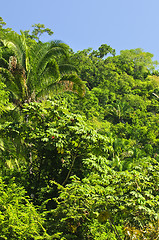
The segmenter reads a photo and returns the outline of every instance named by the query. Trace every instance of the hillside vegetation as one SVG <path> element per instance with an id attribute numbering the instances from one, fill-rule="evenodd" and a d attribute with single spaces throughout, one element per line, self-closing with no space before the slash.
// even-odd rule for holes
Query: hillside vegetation
<path id="1" fill-rule="evenodd" d="M 159 73 L 157 69 L 158 63 L 153 60 L 153 55 L 140 49 L 122 50 L 118 56 L 114 49 L 106 44 L 99 46 L 98 50 L 86 49 L 74 53 L 72 48 L 61 41 L 41 42 L 40 38 L 41 34 L 46 33 L 52 36 L 53 32 L 42 24 L 34 24 L 32 32 L 25 30 L 19 34 L 10 29 L 5 27 L 5 23 L 0 17 L 0 239 L 18 240 L 49 239 L 69 240 L 73 239 L 84 240 L 137 240 L 141 239 L 150 240 L 159 240 Z"/>

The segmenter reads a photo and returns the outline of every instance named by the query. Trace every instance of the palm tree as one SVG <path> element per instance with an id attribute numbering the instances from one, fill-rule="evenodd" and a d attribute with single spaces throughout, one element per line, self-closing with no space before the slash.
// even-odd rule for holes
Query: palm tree
<path id="1" fill-rule="evenodd" d="M 37 41 L 26 39 L 24 32 L 21 31 L 21 35 L 14 32 L 10 32 L 0 37 L 0 41 L 6 46 L 11 49 L 14 54 L 9 57 L 8 68 L 0 66 L 0 72 L 6 79 L 6 84 L 8 89 L 11 93 L 14 101 L 18 106 L 22 106 L 24 102 L 28 102 L 35 101 L 39 98 L 54 93 L 55 90 L 66 91 L 72 91 L 82 96 L 85 94 L 85 86 L 84 82 L 80 79 L 76 72 L 74 67 L 68 64 L 67 57 L 67 52 L 68 46 L 60 41 L 54 41 L 47 43 L 35 42 Z"/>

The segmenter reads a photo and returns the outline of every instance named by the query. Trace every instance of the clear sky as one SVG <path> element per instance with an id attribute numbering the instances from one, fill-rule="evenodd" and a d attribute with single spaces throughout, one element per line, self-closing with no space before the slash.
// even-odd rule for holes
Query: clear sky
<path id="1" fill-rule="evenodd" d="M 0 2 L 0 15 L 7 24 L 7 26 L 18 32 L 21 30 L 29 30 L 33 24 L 38 23 L 45 24 L 45 27 L 49 28 L 55 33 L 51 38 L 46 36 L 45 36 L 43 40 L 59 39 L 68 44 L 74 51 L 81 50 L 91 47 L 95 50 L 103 43 L 107 44 L 116 49 L 117 55 L 122 50 L 128 49 L 141 48 L 145 51 L 154 54 L 154 60 L 159 60 L 159 0 L 24 0 L 26 1 L 18 0 L 8 0 Z"/>

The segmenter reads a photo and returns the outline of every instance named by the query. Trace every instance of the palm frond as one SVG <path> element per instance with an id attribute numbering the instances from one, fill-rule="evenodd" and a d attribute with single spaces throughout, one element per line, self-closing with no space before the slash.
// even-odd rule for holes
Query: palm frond
<path id="1" fill-rule="evenodd" d="M 21 31 L 21 36 L 20 36 L 23 47 L 23 61 L 22 66 L 25 66 L 25 68 L 28 72 L 30 66 L 29 65 L 29 54 L 28 47 L 26 43 L 26 40 L 24 32 Z"/>
<path id="2" fill-rule="evenodd" d="M 59 67 L 57 63 L 53 58 L 50 62 L 46 63 L 46 65 L 44 69 L 43 68 L 43 73 L 41 70 L 41 72 L 36 74 L 35 77 L 36 75 L 36 81 L 32 81 L 34 82 L 34 86 L 35 92 L 38 92 L 40 88 L 41 89 L 45 89 L 45 86 L 49 86 L 53 84 L 60 78 L 60 74 Z"/>
<path id="3" fill-rule="evenodd" d="M 27 83 L 32 89 L 31 85 L 39 89 L 40 85 L 42 87 L 47 84 L 51 85 L 53 81 L 58 80 L 60 76 L 60 72 L 59 67 L 56 61 L 56 57 L 60 54 L 66 55 L 65 48 L 65 46 L 60 45 L 63 43 L 59 42 L 53 42 L 52 40 L 52 42 L 44 44 L 39 44 L 35 45 L 32 49 L 31 64 L 32 68 L 30 73 L 28 74 L 27 79 Z"/>
<path id="4" fill-rule="evenodd" d="M 3 58 L 0 58 L 0 66 L 4 68 L 8 68 L 8 64 L 9 66 L 8 62 Z"/>
<path id="5" fill-rule="evenodd" d="M 21 92 L 16 83 L 15 84 L 15 79 L 9 70 L 0 67 L 0 74 L 2 74 L 2 75 L 6 80 L 6 82 L 5 83 L 8 89 L 12 94 L 15 98 L 21 98 Z"/>
<path id="6" fill-rule="evenodd" d="M 71 91 L 78 94 L 78 95 L 82 97 L 84 96 L 86 91 L 86 87 L 84 82 L 82 80 L 76 73 L 71 73 L 73 74 L 64 74 L 61 78 L 59 82 L 59 84 L 63 85 L 64 89 L 67 91 Z"/>
<path id="7" fill-rule="evenodd" d="M 77 94 L 81 97 L 83 97 L 84 96 L 86 91 L 85 84 L 79 77 L 78 75 L 74 73 L 75 74 L 66 74 L 61 77 L 60 80 L 53 83 L 49 85 L 48 85 L 40 91 L 38 93 L 36 96 L 37 98 L 45 95 L 48 96 L 52 94 L 58 94 L 62 92 L 67 92 L 65 91 L 73 92 Z"/>
<path id="8" fill-rule="evenodd" d="M 27 49 L 27 45 L 26 45 L 24 33 L 22 31 L 22 35 L 20 35 L 14 32 L 9 32 L 2 36 L 1 40 L 4 44 L 6 46 L 11 49 L 14 53 L 18 61 L 18 63 L 26 69 L 28 68 L 28 57 L 26 58 L 27 54 L 28 56 Z M 26 63 L 27 60 L 27 65 Z"/>
<path id="9" fill-rule="evenodd" d="M 65 54 L 67 56 L 68 51 L 69 47 L 68 45 L 59 40 L 55 40 L 50 42 L 49 41 L 48 45 L 50 49 L 58 47 L 60 51 L 59 53 Z"/>
<path id="10" fill-rule="evenodd" d="M 44 73 L 47 79 L 48 76 L 48 78 L 50 77 L 56 79 L 56 80 L 59 79 L 60 75 L 60 72 L 58 64 L 55 59 L 52 59 L 52 60 L 48 62 L 45 68 Z"/>
<path id="11" fill-rule="evenodd" d="M 40 70 L 45 68 L 46 65 L 50 60 L 55 59 L 56 59 L 56 55 L 57 57 L 59 53 L 61 53 L 65 54 L 65 52 L 62 48 L 61 50 L 61 47 L 56 46 L 56 47 L 49 49 L 44 49 L 47 51 L 43 52 L 42 51 L 37 55 L 39 62 L 38 60 L 38 64 L 36 70 L 36 71 L 40 71 Z M 43 48 L 42 50 L 44 50 Z M 41 58 L 40 56 L 41 54 Z"/>
<path id="12" fill-rule="evenodd" d="M 59 64 L 59 69 L 61 74 L 67 74 L 71 72 L 77 72 L 77 68 L 74 66 L 70 64 L 61 64 L 60 66 Z"/>

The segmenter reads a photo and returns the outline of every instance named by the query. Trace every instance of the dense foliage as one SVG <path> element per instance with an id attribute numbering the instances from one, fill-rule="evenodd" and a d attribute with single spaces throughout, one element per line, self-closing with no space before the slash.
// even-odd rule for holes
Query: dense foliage
<path id="1" fill-rule="evenodd" d="M 124 239 L 129 240 L 138 239 L 157 240 L 159 236 L 159 82 L 158 62 L 152 60 L 153 55 L 140 49 L 125 50 L 121 51 L 120 55 L 116 55 L 115 49 L 103 43 L 97 50 L 87 49 L 74 53 L 70 47 L 60 41 L 41 42 L 40 37 L 42 33 L 54 34 L 42 24 L 35 24 L 32 33 L 25 31 L 18 34 L 11 29 L 5 28 L 5 23 L 0 17 L 0 239 L 60 239 L 103 240 L 107 239 L 116 240 Z"/>

